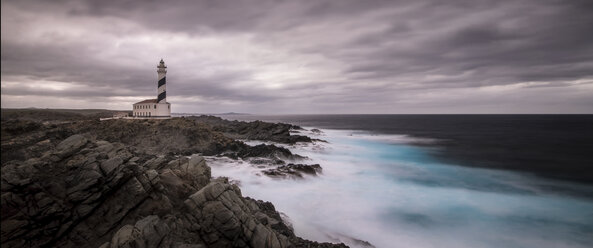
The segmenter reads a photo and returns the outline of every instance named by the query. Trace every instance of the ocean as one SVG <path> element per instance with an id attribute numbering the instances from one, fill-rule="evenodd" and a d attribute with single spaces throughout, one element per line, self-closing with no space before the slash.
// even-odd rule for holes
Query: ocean
<path id="1" fill-rule="evenodd" d="M 297 235 L 317 241 L 343 242 L 353 247 L 369 247 L 365 240 L 376 247 L 593 247 L 593 115 L 289 115 L 285 116 L 223 115 L 225 119 L 251 121 L 255 120 L 290 123 L 305 128 L 300 134 L 327 141 L 310 144 L 283 145 L 295 153 L 308 157 L 308 164 L 319 163 L 323 168 L 322 175 L 301 180 L 276 180 L 261 175 L 262 169 L 247 162 L 213 157 L 208 158 L 214 176 L 226 176 L 239 183 L 244 195 L 272 202 L 293 226 Z M 254 146 L 262 141 L 246 141 Z M 321 129 L 321 133 L 311 132 L 313 128 Z"/>

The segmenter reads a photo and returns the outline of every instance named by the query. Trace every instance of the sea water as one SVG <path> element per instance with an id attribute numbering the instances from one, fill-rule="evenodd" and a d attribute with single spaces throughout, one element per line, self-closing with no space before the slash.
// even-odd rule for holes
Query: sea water
<path id="1" fill-rule="evenodd" d="M 443 161 L 437 154 L 439 139 L 399 134 L 384 134 L 362 130 L 342 129 L 321 129 L 321 133 L 299 131 L 304 135 L 327 141 L 284 145 L 294 153 L 307 156 L 308 160 L 299 162 L 310 164 L 319 163 L 324 171 L 318 176 L 307 176 L 302 180 L 275 179 L 262 175 L 262 165 L 252 165 L 246 161 L 215 158 L 208 158 L 214 176 L 225 176 L 240 184 L 243 195 L 272 202 L 294 228 L 296 234 L 307 239 L 328 242 L 343 242 L 353 247 L 368 247 L 369 243 L 377 247 L 593 247 L 593 188 L 588 184 L 546 178 L 527 173 L 462 165 Z M 263 143 L 259 141 L 246 141 L 252 145 Z M 304 129 L 310 130 L 318 126 L 311 126 Z"/>

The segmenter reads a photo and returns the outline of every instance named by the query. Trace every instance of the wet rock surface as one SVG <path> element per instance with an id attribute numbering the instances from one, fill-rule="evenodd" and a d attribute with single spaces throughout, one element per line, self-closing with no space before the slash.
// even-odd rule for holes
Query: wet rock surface
<path id="1" fill-rule="evenodd" d="M 226 178 L 211 179 L 211 171 L 203 157 L 196 155 L 189 156 L 157 155 L 144 153 L 125 144 L 99 140 L 88 134 L 76 134 L 62 140 L 38 157 L 33 157 L 26 160 L 14 160 L 2 164 L 1 189 L 2 196 L 1 239 L 2 247 L 346 247 L 341 245 L 308 241 L 295 236 L 291 228 L 286 225 L 271 203 L 243 197 L 238 186 L 229 184 Z"/>
<path id="2" fill-rule="evenodd" d="M 264 170 L 263 169 L 262 173 L 268 176 L 275 178 L 283 178 L 302 179 L 306 175 L 316 176 L 322 172 L 322 167 L 318 164 L 314 164 L 310 165 L 304 164 L 295 164 L 289 163 L 291 164 L 282 165 L 275 168 Z"/>
<path id="3" fill-rule="evenodd" d="M 219 117 L 202 115 L 202 116 L 187 117 L 200 123 L 211 125 L 212 129 L 223 133 L 227 136 L 234 139 L 259 140 L 273 141 L 274 142 L 289 144 L 293 144 L 297 142 L 309 142 L 313 141 L 309 137 L 300 135 L 291 135 L 290 130 L 301 130 L 301 127 L 289 124 L 279 123 L 271 123 L 259 121 L 248 122 L 238 121 L 231 121 L 223 119 Z"/>
<path id="4" fill-rule="evenodd" d="M 298 238 L 271 203 L 243 197 L 239 188 L 224 178 L 212 179 L 210 168 L 203 157 L 191 154 L 218 155 L 239 159 L 271 161 L 283 168 L 283 173 L 319 173 L 316 168 L 285 163 L 303 158 L 286 149 L 271 145 L 250 146 L 235 140 L 227 134 L 216 130 L 209 124 L 186 118 L 176 118 L 169 120 L 119 120 L 99 121 L 92 119 L 76 118 L 71 121 L 49 122 L 25 119 L 7 120 L 2 116 L 1 210 L 1 247 L 347 247 L 342 244 L 319 243 Z M 284 136 L 283 131 L 274 135 Z"/>
<path id="5" fill-rule="evenodd" d="M 96 119 L 66 122 L 57 124 L 43 123 L 27 120 L 2 120 L 2 154 L 1 161 L 6 162 L 12 160 L 25 160 L 31 157 L 40 156 L 42 152 L 52 148 L 60 141 L 75 134 L 87 134 L 96 139 L 111 142 L 119 142 L 145 153 L 155 155 L 161 154 L 182 155 L 189 155 L 199 153 L 205 155 L 216 155 L 220 154 L 233 158 L 264 157 L 285 160 L 297 160 L 303 157 L 291 153 L 289 150 L 274 145 L 250 146 L 227 135 L 215 130 L 208 123 L 202 123 L 189 118 L 174 118 L 167 120 L 126 120 L 122 119 L 116 120 L 100 121 Z M 288 124 L 282 124 L 281 127 Z"/>

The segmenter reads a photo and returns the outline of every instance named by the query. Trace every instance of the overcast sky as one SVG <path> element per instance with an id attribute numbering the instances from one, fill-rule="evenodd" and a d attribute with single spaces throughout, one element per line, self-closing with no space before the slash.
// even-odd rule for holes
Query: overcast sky
<path id="1" fill-rule="evenodd" d="M 156 97 L 157 83 L 156 65 L 162 57 L 168 66 L 167 83 L 168 101 L 172 103 L 172 111 L 201 113 L 240 112 L 268 114 L 323 113 L 593 113 L 593 0 L 450 0 L 444 1 L 428 0 L 376 1 L 363 0 L 257 1 L 3 1 L 1 7 L 1 107 L 84 108 L 131 109 L 131 103 Z"/>

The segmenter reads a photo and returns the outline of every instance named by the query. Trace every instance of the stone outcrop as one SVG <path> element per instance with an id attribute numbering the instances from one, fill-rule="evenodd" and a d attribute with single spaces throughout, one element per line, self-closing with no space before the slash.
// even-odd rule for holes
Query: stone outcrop
<path id="1" fill-rule="evenodd" d="M 101 135 L 96 133 L 76 134 L 59 139 L 61 131 L 54 130 L 54 136 L 46 137 L 51 131 L 45 131 L 45 139 L 49 139 L 46 149 L 20 160 L 16 159 L 2 163 L 1 174 L 1 247 L 231 247 L 346 247 L 342 244 L 317 243 L 296 237 L 290 227 L 286 225 L 272 204 L 243 197 L 239 188 L 229 183 L 225 178 L 211 179 L 211 172 L 204 159 L 199 155 L 185 156 L 147 153 L 128 144 L 98 139 Z M 139 131 L 125 128 L 120 130 Z M 3 145 L 11 140 L 3 140 Z M 31 141 L 34 145 L 40 141 Z"/>
<path id="2" fill-rule="evenodd" d="M 189 155 L 199 153 L 205 155 L 222 155 L 234 158 L 264 157 L 278 160 L 297 160 L 302 158 L 286 149 L 272 145 L 258 146 L 250 146 L 244 143 L 215 130 L 208 124 L 187 118 L 174 118 L 167 120 L 110 120 L 106 121 L 92 120 L 75 121 L 57 124 L 43 123 L 21 120 L 8 120 L 2 122 L 2 155 L 0 159 L 3 163 L 12 160 L 25 160 L 31 157 L 41 156 L 43 152 L 55 147 L 58 142 L 74 134 L 87 134 L 98 140 L 122 143 L 144 153 L 155 155 L 163 154 L 176 155 Z"/>
<path id="3" fill-rule="evenodd" d="M 263 170 L 262 173 L 268 176 L 276 178 L 283 178 L 302 179 L 305 174 L 308 175 L 315 176 L 321 173 L 323 168 L 318 164 L 306 165 L 308 164 L 293 164 L 291 163 L 286 165 L 282 165 L 271 169 Z"/>
<path id="4" fill-rule="evenodd" d="M 259 121 L 248 122 L 238 121 L 230 121 L 218 117 L 202 115 L 198 117 L 188 117 L 193 120 L 209 125 L 212 129 L 220 132 L 231 138 L 235 139 L 258 140 L 262 140 L 288 144 L 293 144 L 297 142 L 309 142 L 313 141 L 309 137 L 300 135 L 291 135 L 290 130 L 301 130 L 301 127 L 289 124 L 279 123 L 271 123 Z"/>

